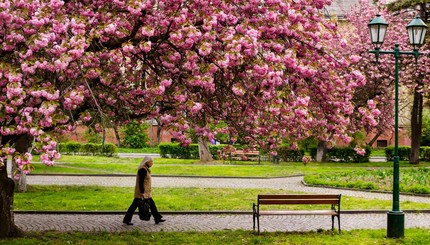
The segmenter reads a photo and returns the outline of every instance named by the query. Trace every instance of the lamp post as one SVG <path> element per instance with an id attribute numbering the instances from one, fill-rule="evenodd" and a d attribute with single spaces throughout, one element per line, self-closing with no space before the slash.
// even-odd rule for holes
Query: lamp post
<path id="1" fill-rule="evenodd" d="M 382 50 L 380 49 L 384 41 L 385 35 L 388 25 L 382 17 L 378 14 L 368 25 L 370 31 L 371 41 L 374 46 L 374 50 L 368 51 L 375 54 L 377 64 L 380 53 L 381 54 L 392 54 L 395 58 L 395 145 L 394 150 L 393 183 L 393 203 L 392 210 L 387 213 L 387 237 L 399 238 L 404 236 L 404 213 L 400 210 L 399 195 L 399 167 L 398 144 L 398 98 L 399 76 L 399 59 L 401 55 L 413 55 L 417 64 L 418 56 L 423 53 L 418 52 L 418 49 L 424 42 L 427 26 L 418 16 L 406 26 L 410 43 L 413 47 L 413 51 L 401 51 L 399 48 L 399 44 L 395 44 L 394 50 Z"/>

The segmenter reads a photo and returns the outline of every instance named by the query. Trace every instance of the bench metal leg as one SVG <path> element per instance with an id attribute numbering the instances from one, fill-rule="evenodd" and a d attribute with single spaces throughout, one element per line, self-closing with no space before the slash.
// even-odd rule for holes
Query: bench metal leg
<path id="1" fill-rule="evenodd" d="M 332 230 L 334 230 L 334 220 L 335 216 L 337 217 L 338 223 L 338 227 L 339 233 L 341 232 L 340 217 L 339 213 L 338 215 L 333 215 L 332 216 Z"/>
<path id="2" fill-rule="evenodd" d="M 334 230 L 334 216 L 333 215 L 331 216 L 332 222 L 332 230 Z"/>
<path id="3" fill-rule="evenodd" d="M 253 205 L 253 229 L 255 232 L 255 222 L 256 216 L 255 218 L 256 214 L 255 207 L 255 202 Z"/>
<path id="4" fill-rule="evenodd" d="M 260 227 L 259 220 L 259 216 L 257 213 L 257 223 L 258 231 L 258 235 L 260 232 Z"/>

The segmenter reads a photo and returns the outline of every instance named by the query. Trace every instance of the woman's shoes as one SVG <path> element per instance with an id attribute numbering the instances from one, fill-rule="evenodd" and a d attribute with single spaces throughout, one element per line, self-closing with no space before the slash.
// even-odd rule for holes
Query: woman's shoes
<path id="1" fill-rule="evenodd" d="M 157 219 L 156 221 L 155 219 L 155 224 L 162 223 L 160 222 L 164 222 L 167 220 L 161 219 Z"/>
<path id="2" fill-rule="evenodd" d="M 125 224 L 129 226 L 133 225 L 133 223 L 131 222 L 122 222 Z"/>

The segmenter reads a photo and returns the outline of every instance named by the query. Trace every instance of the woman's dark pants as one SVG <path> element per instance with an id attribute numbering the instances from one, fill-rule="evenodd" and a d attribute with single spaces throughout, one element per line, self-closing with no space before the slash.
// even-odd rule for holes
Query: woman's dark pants
<path id="1" fill-rule="evenodd" d="M 137 208 L 139 208 L 139 203 L 140 203 L 142 199 L 140 198 L 134 198 L 132 203 L 128 209 L 125 216 L 123 220 L 124 223 L 131 222 L 133 215 Z M 155 203 L 152 198 L 147 199 L 147 200 L 149 204 L 151 213 L 154 218 L 155 221 L 159 220 L 163 217 L 162 216 L 158 211 L 156 206 Z"/>

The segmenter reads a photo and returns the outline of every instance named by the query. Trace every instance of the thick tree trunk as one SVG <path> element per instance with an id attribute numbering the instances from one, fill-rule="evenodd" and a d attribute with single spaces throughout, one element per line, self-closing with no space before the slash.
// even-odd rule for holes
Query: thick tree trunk
<path id="1" fill-rule="evenodd" d="M 0 238 L 23 236 L 23 231 L 16 226 L 14 222 L 13 210 L 14 190 L 15 185 L 13 180 L 7 177 L 6 165 L 0 168 Z"/>
<path id="2" fill-rule="evenodd" d="M 208 142 L 204 140 L 200 137 L 198 139 L 199 154 L 201 163 L 202 162 L 208 162 L 213 161 L 213 158 L 209 148 L 209 142 Z"/>
<path id="3" fill-rule="evenodd" d="M 0 167 L 0 238 L 21 236 L 25 233 L 15 225 L 14 221 L 13 206 L 14 196 L 15 184 L 14 180 L 8 177 L 8 165 L 13 164 L 12 161 L 6 161 L 4 166 Z M 30 136 L 24 135 L 19 136 L 0 137 L 1 145 L 4 145 L 8 143 L 15 146 L 16 150 L 21 153 L 27 152 L 29 146 L 31 145 L 32 139 Z"/>
<path id="4" fill-rule="evenodd" d="M 318 162 L 322 162 L 326 161 L 326 155 L 327 149 L 326 142 L 324 141 L 320 141 L 318 142 L 316 158 L 315 160 Z"/>
<path id="5" fill-rule="evenodd" d="M 16 151 L 22 154 L 23 154 L 27 153 L 30 149 L 33 140 L 32 136 L 28 135 L 21 135 L 15 142 L 14 146 L 15 146 Z M 15 180 L 15 187 L 17 192 L 26 192 L 27 188 L 27 185 L 26 178 L 25 174 L 22 174 L 20 179 L 19 180 Z M 16 169 L 16 165 L 14 163 L 12 166 L 13 173 Z"/>
<path id="6" fill-rule="evenodd" d="M 411 150 L 409 162 L 412 164 L 419 164 L 420 147 L 420 143 L 422 134 L 422 124 L 423 102 L 423 95 L 415 90 L 414 95 L 413 106 L 411 116 Z"/>

